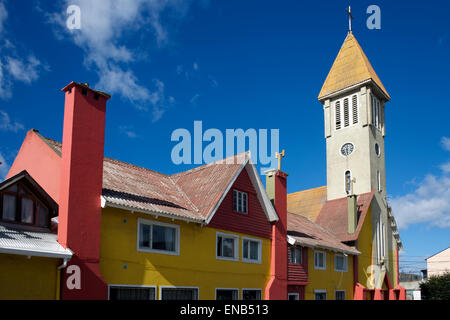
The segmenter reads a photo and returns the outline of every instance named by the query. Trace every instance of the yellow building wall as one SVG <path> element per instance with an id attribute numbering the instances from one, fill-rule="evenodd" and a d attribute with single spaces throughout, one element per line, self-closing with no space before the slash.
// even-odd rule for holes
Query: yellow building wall
<path id="1" fill-rule="evenodd" d="M 358 282 L 365 287 L 367 287 L 367 281 L 371 275 L 371 272 L 367 270 L 372 264 L 373 260 L 373 255 L 374 245 L 373 247 L 375 233 L 373 232 L 373 228 L 371 207 L 369 207 L 362 227 L 358 238 L 357 249 L 361 253 L 358 257 Z"/>
<path id="2" fill-rule="evenodd" d="M 215 299 L 215 288 L 239 288 L 239 298 L 242 298 L 242 288 L 262 289 L 262 296 L 270 275 L 270 256 L 271 244 L 270 240 L 253 236 L 248 237 L 262 240 L 262 263 L 260 264 L 242 262 L 242 234 L 224 230 L 220 230 L 185 222 L 160 217 L 156 219 L 151 215 L 139 213 L 131 213 L 124 210 L 113 208 L 104 208 L 102 214 L 100 270 L 107 284 L 138 285 L 146 285 L 157 286 L 157 299 L 161 298 L 159 291 L 161 286 L 199 287 L 199 299 Z M 180 255 L 173 255 L 137 251 L 138 218 L 179 225 L 180 229 Z M 239 261 L 226 261 L 216 259 L 216 231 L 239 235 Z"/>
<path id="3" fill-rule="evenodd" d="M 314 268 L 314 250 L 308 248 L 308 280 L 309 284 L 305 287 L 305 300 L 315 300 L 315 290 L 326 290 L 327 294 L 327 300 L 335 300 L 335 290 L 344 290 L 346 300 L 353 300 L 353 256 L 349 255 L 348 258 L 348 270 L 345 272 L 335 271 L 335 252 L 324 250 L 317 250 L 326 252 L 326 270 L 319 270 Z"/>
<path id="4" fill-rule="evenodd" d="M 20 255 L 0 254 L 0 300 L 26 300 L 30 299 L 37 300 L 51 300 L 56 298 L 56 281 L 57 267 L 62 263 L 61 259 L 34 257 L 29 259 L 25 256 Z"/>

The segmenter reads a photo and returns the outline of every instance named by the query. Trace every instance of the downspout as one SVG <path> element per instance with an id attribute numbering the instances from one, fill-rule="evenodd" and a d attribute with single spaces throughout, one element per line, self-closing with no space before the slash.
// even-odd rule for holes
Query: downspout
<path id="1" fill-rule="evenodd" d="M 64 258 L 63 263 L 63 264 L 57 267 L 56 284 L 56 300 L 60 300 L 60 295 L 61 277 L 61 270 L 67 267 L 68 261 L 69 263 L 70 258 Z"/>

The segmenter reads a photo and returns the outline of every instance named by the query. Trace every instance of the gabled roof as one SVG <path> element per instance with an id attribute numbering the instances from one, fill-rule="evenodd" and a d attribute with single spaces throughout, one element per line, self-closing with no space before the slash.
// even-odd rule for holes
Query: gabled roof
<path id="1" fill-rule="evenodd" d="M 432 255 L 427 258 L 424 259 L 427 260 L 438 255 L 443 253 L 449 249 L 450 249 L 450 247 L 448 247 Z"/>
<path id="2" fill-rule="evenodd" d="M 348 201 L 347 197 L 331 200 L 326 202 L 315 222 L 332 233 L 342 241 L 352 241 L 357 239 L 361 230 L 363 224 L 370 204 L 374 195 L 374 191 L 362 194 L 357 196 L 357 202 L 359 221 L 355 233 L 349 234 L 348 231 Z"/>
<path id="3" fill-rule="evenodd" d="M 40 198 L 40 200 L 45 202 L 49 206 L 53 213 L 57 213 L 58 209 L 58 205 L 48 194 L 31 176 L 25 169 L 19 173 L 0 183 L 0 191 L 7 188 L 12 185 L 20 181 L 23 182 L 33 189 L 34 193 Z"/>
<path id="4" fill-rule="evenodd" d="M 278 217 L 266 193 L 254 166 L 250 160 L 250 153 L 246 152 L 173 175 L 167 175 L 141 167 L 110 158 L 104 156 L 103 177 L 102 206 L 116 207 L 132 211 L 136 211 L 201 223 L 209 223 L 218 207 L 240 172 L 246 167 L 267 217 L 268 221 L 277 221 Z M 61 143 L 45 137 L 37 133 L 39 137 L 43 139 L 49 147 L 61 156 Z"/>
<path id="5" fill-rule="evenodd" d="M 360 255 L 359 251 L 342 243 L 334 234 L 317 224 L 316 224 L 305 217 L 300 215 L 288 212 L 287 226 L 288 242 L 291 239 L 295 240 L 295 243 L 307 247 L 324 249 L 339 252 L 355 255 Z"/>
<path id="6" fill-rule="evenodd" d="M 385 96 L 388 101 L 390 97 L 362 49 L 358 42 L 352 33 L 350 32 L 347 36 L 331 68 L 319 94 L 319 101 L 325 97 L 341 90 L 363 82 L 369 80 L 373 81 L 378 88 Z"/>
<path id="7" fill-rule="evenodd" d="M 290 212 L 304 216 L 314 222 L 319 214 L 323 206 L 327 200 L 327 187 L 325 186 L 316 188 L 310 189 L 288 194 L 287 197 L 287 202 L 288 212 Z"/>

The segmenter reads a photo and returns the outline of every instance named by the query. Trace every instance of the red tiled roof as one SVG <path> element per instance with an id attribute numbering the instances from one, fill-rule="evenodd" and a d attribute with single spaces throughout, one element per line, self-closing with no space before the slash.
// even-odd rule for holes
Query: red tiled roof
<path id="1" fill-rule="evenodd" d="M 295 239 L 300 244 L 309 247 L 326 249 L 335 251 L 344 252 L 349 254 L 358 255 L 359 251 L 342 243 L 339 238 L 338 238 L 328 230 L 313 222 L 304 216 L 289 212 L 287 222 L 287 235 Z"/>
<path id="2" fill-rule="evenodd" d="M 108 205 L 133 210 L 146 212 L 159 213 L 166 215 L 181 217 L 194 221 L 203 222 L 209 217 L 224 192 L 248 159 L 248 152 L 234 156 L 198 167 L 188 171 L 172 175 L 167 175 L 107 157 L 104 158 L 103 171 L 103 190 L 102 194 Z M 43 139 L 57 154 L 61 156 L 62 143 L 44 137 L 35 131 L 37 135 Z"/>
<path id="3" fill-rule="evenodd" d="M 347 197 L 331 200 L 326 202 L 315 222 L 316 223 L 333 233 L 341 241 L 352 241 L 357 239 L 371 202 L 374 195 L 374 191 L 368 193 L 362 194 L 357 197 L 358 214 L 359 216 L 358 225 L 355 233 L 351 234 L 348 233 L 348 201 Z"/>

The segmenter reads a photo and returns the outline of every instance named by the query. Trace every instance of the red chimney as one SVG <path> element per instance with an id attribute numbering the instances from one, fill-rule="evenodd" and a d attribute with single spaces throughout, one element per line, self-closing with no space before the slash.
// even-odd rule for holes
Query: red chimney
<path id="1" fill-rule="evenodd" d="M 288 257 L 287 244 L 287 174 L 279 170 L 273 169 L 265 172 L 266 174 L 266 184 L 267 194 L 273 203 L 278 216 L 279 220 L 272 225 L 272 237 L 271 260 L 271 277 L 266 287 L 265 294 L 265 299 L 274 300 L 287 300 L 287 261 Z"/>
<path id="2" fill-rule="evenodd" d="M 63 89 L 65 93 L 65 101 L 60 189 L 60 196 L 58 226 L 58 240 L 63 246 L 72 250 L 74 255 L 67 268 L 63 270 L 62 293 L 62 299 L 107 299 L 107 286 L 99 271 L 100 249 L 101 205 L 104 147 L 106 101 L 111 97 L 104 93 L 90 89 L 87 84 L 72 82 Z"/>

